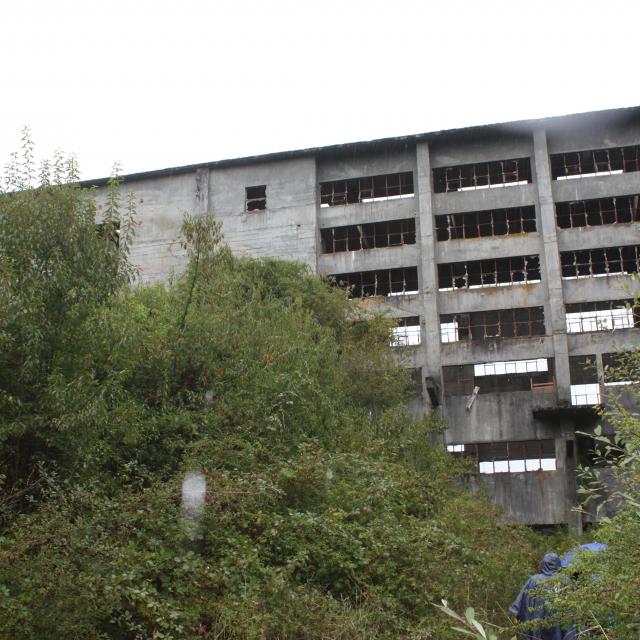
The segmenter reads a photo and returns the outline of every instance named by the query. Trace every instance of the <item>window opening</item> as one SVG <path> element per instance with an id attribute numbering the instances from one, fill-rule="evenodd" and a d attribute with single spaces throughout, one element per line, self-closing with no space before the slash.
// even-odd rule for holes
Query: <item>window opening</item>
<path id="1" fill-rule="evenodd" d="M 120 237 L 121 233 L 120 222 L 119 220 L 113 220 L 109 222 L 101 222 L 96 224 L 96 231 L 99 238 L 108 238 L 117 249 L 120 245 Z"/>
<path id="2" fill-rule="evenodd" d="M 460 288 L 478 288 L 533 283 L 540 282 L 541 278 L 539 259 L 539 255 L 529 255 L 495 259 L 491 259 L 439 264 L 438 269 L 439 291 L 448 291 Z"/>
<path id="3" fill-rule="evenodd" d="M 631 328 L 640 326 L 640 319 L 634 309 L 632 300 L 621 300 L 617 301 L 604 301 L 566 304 L 566 324 L 568 333 L 580 333 Z"/>
<path id="4" fill-rule="evenodd" d="M 606 353 L 602 354 L 602 358 L 604 371 L 604 383 L 606 387 L 632 384 L 640 381 L 640 375 L 638 358 L 634 350 L 611 353 Z"/>
<path id="5" fill-rule="evenodd" d="M 552 358 L 537 358 L 535 359 L 492 362 L 467 365 L 455 365 L 442 367 L 445 396 L 470 395 L 475 387 L 479 387 L 478 394 L 520 391 L 529 391 L 544 387 L 555 386 L 555 382 Z"/>
<path id="6" fill-rule="evenodd" d="M 639 252 L 640 246 L 636 245 L 631 246 L 600 248 L 585 250 L 561 252 L 562 279 L 575 279 L 583 277 L 598 277 L 622 274 L 637 273 L 639 265 Z"/>
<path id="7" fill-rule="evenodd" d="M 266 209 L 266 185 L 262 185 L 258 186 L 246 187 L 245 210 L 248 212 Z"/>
<path id="8" fill-rule="evenodd" d="M 596 226 L 634 222 L 640 220 L 640 212 L 639 208 L 640 200 L 640 195 L 620 196 L 610 198 L 605 198 L 556 203 L 556 216 L 558 228 L 576 228 L 588 226 Z"/>
<path id="9" fill-rule="evenodd" d="M 400 268 L 331 275 L 332 280 L 337 286 L 348 287 L 350 292 L 349 298 L 354 298 L 374 296 L 388 296 L 418 294 L 418 280 L 417 267 L 402 267 Z"/>
<path id="10" fill-rule="evenodd" d="M 441 343 L 450 343 L 464 340 L 473 341 L 478 341 L 495 338 L 518 338 L 545 335 L 544 312 L 543 307 L 520 308 L 493 310 L 456 314 L 440 315 Z"/>
<path id="11" fill-rule="evenodd" d="M 416 316 L 399 319 L 397 327 L 392 328 L 392 335 L 391 346 L 396 347 L 420 345 L 421 341 L 420 317 Z"/>
<path id="12" fill-rule="evenodd" d="M 515 441 L 485 443 L 453 444 L 447 446 L 447 450 L 453 454 L 474 460 L 477 470 L 482 474 L 509 473 L 517 473 L 535 471 L 552 471 L 557 469 L 556 461 L 555 442 L 551 439 L 545 440 Z"/>
<path id="13" fill-rule="evenodd" d="M 505 160 L 439 168 L 433 169 L 434 187 L 435 193 L 440 193 L 495 188 L 522 185 L 532 182 L 531 168 L 529 158 L 519 158 L 521 159 Z"/>
<path id="14" fill-rule="evenodd" d="M 436 236 L 438 241 L 444 241 L 460 239 L 466 239 L 535 232 L 536 228 L 535 206 L 524 206 L 511 208 L 448 214 L 436 216 Z"/>
<path id="15" fill-rule="evenodd" d="M 611 175 L 637 171 L 640 169 L 640 145 L 618 147 L 614 148 L 562 153 L 550 155 L 552 179 L 557 180 L 565 180 L 605 175 Z"/>
<path id="16" fill-rule="evenodd" d="M 409 198 L 414 196 L 413 171 L 389 174 L 320 183 L 320 197 L 321 207 L 325 207 L 359 203 L 368 203 L 396 199 Z"/>
<path id="17" fill-rule="evenodd" d="M 321 229 L 322 253 L 332 253 L 398 246 L 406 244 L 415 244 L 416 240 L 415 221 L 414 217 L 400 220 L 363 224 Z"/>
<path id="18" fill-rule="evenodd" d="M 589 355 L 585 356 L 569 356 L 571 386 L 570 384 L 571 404 L 575 406 L 595 405 L 600 404 L 601 400 L 600 386 L 598 383 L 598 376 L 594 355 Z"/>

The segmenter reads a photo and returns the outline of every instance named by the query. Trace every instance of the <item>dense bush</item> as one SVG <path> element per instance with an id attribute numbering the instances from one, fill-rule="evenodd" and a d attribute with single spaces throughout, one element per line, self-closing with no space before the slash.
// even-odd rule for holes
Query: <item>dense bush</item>
<path id="1" fill-rule="evenodd" d="M 519 527 L 497 527 L 496 515 L 483 495 L 465 490 L 459 478 L 463 470 L 440 448 L 429 444 L 441 426 L 436 419 L 414 420 L 403 407 L 413 385 L 388 348 L 389 322 L 347 302 L 345 295 L 291 262 L 234 259 L 223 245 L 217 223 L 211 217 L 187 218 L 182 229 L 190 267 L 170 284 L 130 288 L 126 237 L 117 246 L 108 234 L 95 232 L 92 194 L 65 183 L 63 166 L 56 184 L 16 184 L 0 197 L 0 301 L 9 312 L 0 314 L 0 461 L 3 484 L 0 500 L 0 638 L 450 638 L 452 633 L 431 604 L 445 596 L 456 608 L 479 602 L 483 617 L 497 620 L 531 566 L 535 538 Z M 206 508 L 194 536 L 180 514 L 180 485 L 186 471 L 200 469 L 208 483 Z M 113 183 L 108 221 L 124 220 Z"/>

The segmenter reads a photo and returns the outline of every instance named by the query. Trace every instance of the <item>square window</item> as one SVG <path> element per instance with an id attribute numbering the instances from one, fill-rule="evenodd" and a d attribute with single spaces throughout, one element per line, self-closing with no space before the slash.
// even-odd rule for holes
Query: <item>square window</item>
<path id="1" fill-rule="evenodd" d="M 262 210 L 266 210 L 266 185 L 261 185 L 259 186 L 246 187 L 245 210 L 247 212 Z"/>

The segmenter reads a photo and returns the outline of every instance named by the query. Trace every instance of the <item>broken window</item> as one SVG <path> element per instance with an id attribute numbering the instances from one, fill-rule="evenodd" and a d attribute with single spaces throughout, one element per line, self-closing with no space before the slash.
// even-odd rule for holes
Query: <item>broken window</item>
<path id="1" fill-rule="evenodd" d="M 320 183 L 320 195 L 321 207 L 325 207 L 357 203 L 368 203 L 378 201 L 414 197 L 413 174 L 410 170 L 409 172 L 398 173 L 326 182 Z"/>
<path id="2" fill-rule="evenodd" d="M 418 316 L 414 317 L 406 317 L 398 320 L 398 326 L 392 329 L 392 335 L 391 346 L 397 347 L 402 346 L 413 346 L 421 344 L 421 337 L 420 320 Z"/>
<path id="3" fill-rule="evenodd" d="M 245 203 L 245 211 L 249 212 L 266 209 L 266 185 L 261 185 L 259 186 L 246 187 L 245 192 L 246 192 Z"/>
<path id="4" fill-rule="evenodd" d="M 570 382 L 571 404 L 575 406 L 594 405 L 600 404 L 601 400 L 600 386 L 598 383 L 598 377 L 594 354 L 585 356 L 569 356 L 570 374 Z"/>
<path id="5" fill-rule="evenodd" d="M 452 444 L 447 446 L 447 450 L 453 453 L 475 461 L 477 470 L 482 474 L 509 473 L 514 473 L 534 471 L 551 471 L 556 470 L 556 461 L 555 442 L 552 438 L 543 440 L 515 441 L 507 441 L 487 443 L 476 443 Z"/>
<path id="6" fill-rule="evenodd" d="M 495 338 L 515 338 L 545 335 L 544 312 L 543 307 L 520 308 L 493 310 L 465 313 L 440 315 L 441 343 L 447 343 L 466 340 L 477 341 Z"/>
<path id="7" fill-rule="evenodd" d="M 620 196 L 610 198 L 605 198 L 556 203 L 556 216 L 558 227 L 563 228 L 571 228 L 635 222 L 640 220 L 640 212 L 639 208 L 640 200 L 640 195 Z"/>
<path id="8" fill-rule="evenodd" d="M 511 208 L 448 214 L 436 216 L 436 235 L 438 241 L 443 241 L 526 233 L 536 231 L 535 206 L 524 206 Z"/>
<path id="9" fill-rule="evenodd" d="M 561 252 L 562 278 L 567 279 L 586 277 L 594 277 L 623 274 L 637 273 L 639 265 L 639 254 L 640 246 L 636 245 L 629 246 Z"/>
<path id="10" fill-rule="evenodd" d="M 568 333 L 580 333 L 598 331 L 606 331 L 636 327 L 640 327 L 640 318 L 634 308 L 632 300 L 585 302 L 566 305 L 566 324 Z"/>
<path id="11" fill-rule="evenodd" d="M 502 258 L 438 264 L 438 272 L 439 290 L 446 291 L 462 288 L 474 288 L 513 285 L 537 282 L 541 280 L 539 256 L 537 255 Z"/>
<path id="12" fill-rule="evenodd" d="M 551 155 L 551 172 L 553 180 L 564 180 L 604 175 L 620 174 L 640 170 L 640 146 L 635 145 L 625 147 L 562 153 Z"/>
<path id="13" fill-rule="evenodd" d="M 415 244 L 416 240 L 415 223 L 415 218 L 381 222 L 321 229 L 322 253 L 332 253 L 398 246 L 406 244 Z"/>
<path id="14" fill-rule="evenodd" d="M 470 395 L 477 386 L 479 394 L 519 391 L 530 391 L 541 385 L 546 386 L 554 383 L 553 359 L 549 358 L 536 358 L 538 359 L 491 362 L 472 365 L 456 365 L 443 367 L 443 378 L 446 396 L 465 395 Z"/>
<path id="15" fill-rule="evenodd" d="M 418 293 L 418 278 L 417 267 L 402 267 L 393 269 L 388 269 L 332 275 L 331 278 L 336 285 L 350 288 L 350 298 L 374 296 L 388 296 L 412 294 Z"/>
<path id="16" fill-rule="evenodd" d="M 529 158 L 518 159 L 479 163 L 449 167 L 436 168 L 433 170 L 434 188 L 434 193 L 440 193 L 480 189 L 513 186 L 526 184 L 532 182 L 531 166 Z"/>

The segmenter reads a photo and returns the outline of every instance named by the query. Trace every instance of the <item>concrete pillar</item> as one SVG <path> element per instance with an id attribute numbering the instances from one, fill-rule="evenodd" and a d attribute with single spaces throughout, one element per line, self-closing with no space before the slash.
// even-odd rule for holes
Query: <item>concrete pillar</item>
<path id="1" fill-rule="evenodd" d="M 201 168 L 196 171 L 195 176 L 195 215 L 204 215 L 208 213 L 209 203 L 209 184 L 210 168 Z"/>
<path id="2" fill-rule="evenodd" d="M 423 377 L 432 377 L 441 387 L 440 323 L 438 309 L 438 289 L 434 226 L 432 200 L 432 183 L 429 148 L 428 142 L 421 142 L 416 145 L 416 156 L 417 166 L 415 187 L 418 205 L 417 227 L 416 231 L 420 246 L 419 277 L 421 292 L 423 299 L 423 312 L 424 320 L 423 340 L 425 359 Z"/>
<path id="3" fill-rule="evenodd" d="M 543 244 L 541 255 L 542 283 L 547 289 L 545 308 L 545 322 L 548 334 L 552 336 L 555 355 L 555 373 L 559 399 L 569 401 L 570 379 L 564 298 L 563 293 L 560 258 L 557 239 L 555 212 L 552 192 L 549 156 L 545 130 L 540 128 L 533 132 L 534 154 L 534 177 L 537 185 L 538 197 L 538 228 Z"/>

